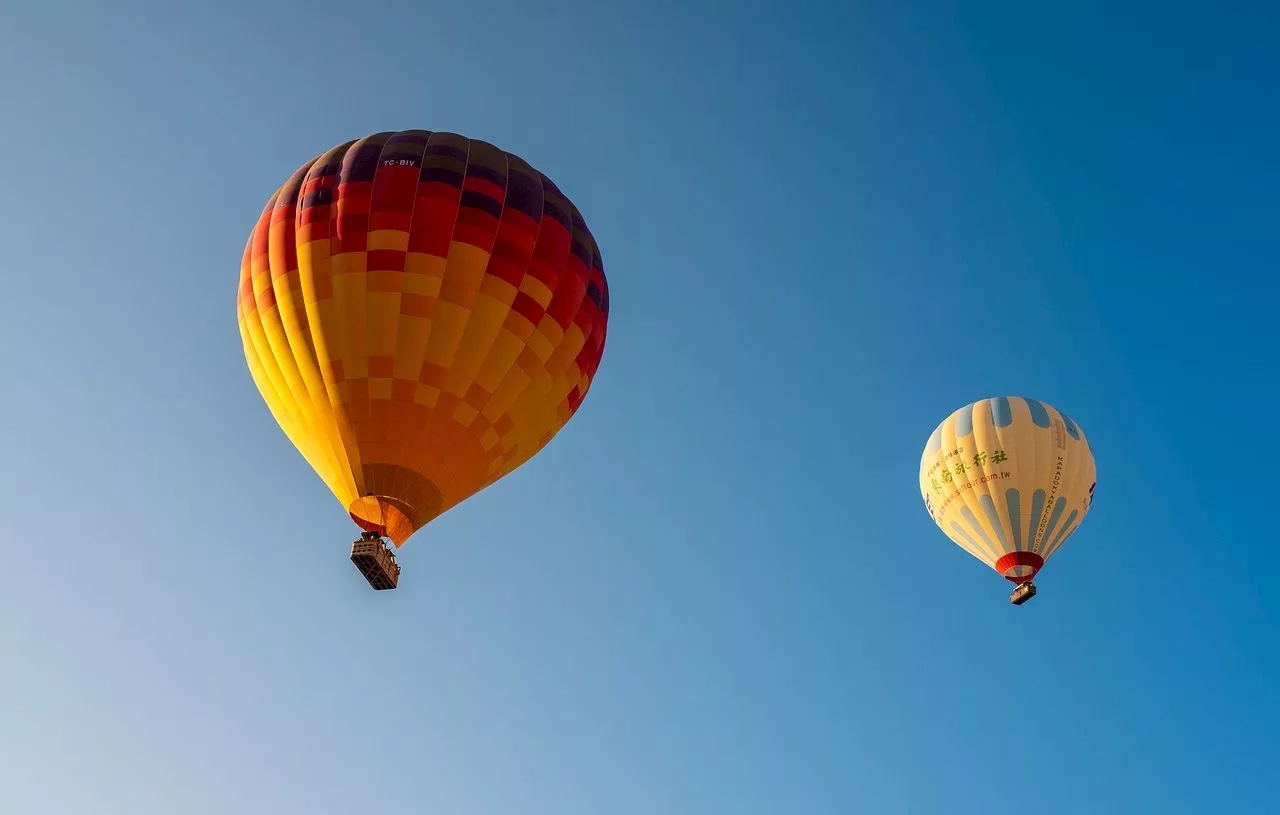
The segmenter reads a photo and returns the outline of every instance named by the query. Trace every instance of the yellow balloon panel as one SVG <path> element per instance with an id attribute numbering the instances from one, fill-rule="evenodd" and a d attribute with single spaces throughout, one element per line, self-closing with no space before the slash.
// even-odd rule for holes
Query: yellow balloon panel
<path id="1" fill-rule="evenodd" d="M 1078 528 L 1088 511 L 1096 481 L 1095 461 L 1086 436 L 1075 422 L 1048 404 L 1022 397 L 999 397 L 980 400 L 955 411 L 934 430 L 923 451 L 919 473 L 921 493 L 931 517 L 952 541 L 1014 583 L 1030 580 Z"/>

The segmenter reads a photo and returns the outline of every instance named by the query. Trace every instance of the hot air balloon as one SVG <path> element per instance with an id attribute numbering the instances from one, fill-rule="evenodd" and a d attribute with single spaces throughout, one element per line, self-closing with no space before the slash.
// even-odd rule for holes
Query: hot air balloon
<path id="1" fill-rule="evenodd" d="M 550 441 L 579 409 L 598 369 L 605 342 L 609 297 L 600 251 L 577 207 L 545 176 L 520 158 L 485 142 L 452 133 L 414 130 L 378 133 L 337 146 L 299 168 L 268 200 L 244 249 L 237 300 L 238 321 L 249 371 L 276 422 L 363 532 L 350 556 L 375 590 L 396 588 L 401 570 L 384 535 L 399 549 L 420 528 L 529 460 Z"/>
<path id="2" fill-rule="evenodd" d="M 1084 432 L 1069 417 L 1047 404 L 1024 397 L 998 397 L 977 401 L 952 413 L 934 430 L 925 447 L 920 464 L 920 489 L 930 516 L 951 540 L 1016 585 L 1010 601 L 1019 606 L 1037 593 L 1033 578 L 1078 528 L 1090 508 L 1096 480 L 1095 460 Z"/>

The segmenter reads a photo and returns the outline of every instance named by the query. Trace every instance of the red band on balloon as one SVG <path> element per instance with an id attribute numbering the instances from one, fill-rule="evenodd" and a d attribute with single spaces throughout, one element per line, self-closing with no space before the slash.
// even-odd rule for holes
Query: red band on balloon
<path id="1" fill-rule="evenodd" d="M 1015 583 L 1030 582 L 1044 564 L 1043 558 L 1038 554 L 1028 551 L 1014 551 L 1006 554 L 999 558 L 994 565 L 995 570 L 1007 579 Z M 1020 577 L 1011 577 L 1004 574 L 1008 571 L 1017 566 L 1031 567 L 1031 574 Z"/>

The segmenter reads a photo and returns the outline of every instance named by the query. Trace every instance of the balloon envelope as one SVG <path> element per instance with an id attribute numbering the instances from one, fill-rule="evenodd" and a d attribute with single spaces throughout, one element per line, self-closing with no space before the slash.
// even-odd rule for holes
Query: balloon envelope
<path id="1" fill-rule="evenodd" d="M 955 411 L 937 427 L 926 443 L 920 466 L 920 488 L 931 517 L 951 540 L 1014 583 L 1028 582 L 1078 528 L 1089 509 L 1096 479 L 1095 461 L 1086 436 L 1078 425 L 1055 408 L 1035 400 L 1021 397 L 1000 397 L 980 400 Z"/>
<path id="2" fill-rule="evenodd" d="M 253 380 L 282 429 L 362 529 L 387 535 L 399 546 L 421 526 L 518 467 L 548 443 L 579 408 L 599 367 L 605 340 L 609 298 L 600 252 L 577 207 L 546 177 L 515 155 L 458 134 L 416 131 L 377 134 L 338 146 L 304 165 L 270 197 L 248 241 L 242 263 L 236 308 L 244 351 Z"/>

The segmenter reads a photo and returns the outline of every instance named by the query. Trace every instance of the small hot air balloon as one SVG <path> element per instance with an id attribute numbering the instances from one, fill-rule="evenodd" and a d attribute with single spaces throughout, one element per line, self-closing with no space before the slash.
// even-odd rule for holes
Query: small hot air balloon
<path id="1" fill-rule="evenodd" d="M 375 589 L 396 588 L 400 571 L 384 535 L 400 548 L 415 531 L 521 465 L 546 445 L 576 412 L 590 387 L 602 358 L 610 299 L 599 249 L 578 209 L 548 178 L 515 155 L 458 134 L 414 130 L 378 133 L 334 148 L 302 166 L 270 197 L 248 241 L 242 263 L 237 301 L 238 318 L 248 370 L 278 424 L 364 533 L 353 545 L 351 557 Z"/>
<path id="2" fill-rule="evenodd" d="M 1034 577 L 1081 524 L 1090 507 L 1096 480 L 1095 461 L 1087 439 L 1078 425 L 1055 408 L 1030 398 L 999 397 L 980 400 L 955 411 L 934 430 L 926 445 L 920 464 L 920 488 L 930 516 L 951 540 L 1016 585 L 1010 601 L 1019 606 L 1035 595 Z"/>

